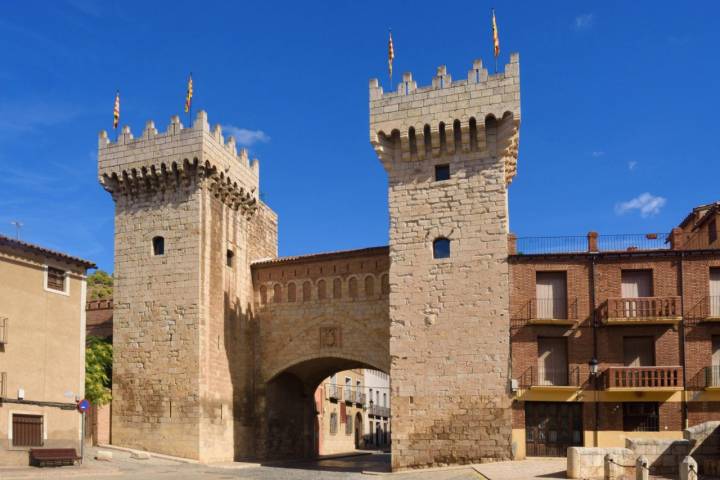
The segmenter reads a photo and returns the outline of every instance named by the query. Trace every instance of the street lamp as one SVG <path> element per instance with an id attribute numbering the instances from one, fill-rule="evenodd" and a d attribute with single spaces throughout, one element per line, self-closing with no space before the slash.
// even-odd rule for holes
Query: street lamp
<path id="1" fill-rule="evenodd" d="M 599 446 L 598 441 L 599 416 L 598 403 L 598 362 L 597 358 L 593 356 L 588 363 L 589 368 L 591 377 L 593 381 L 594 411 L 595 420 L 594 431 L 594 446 L 597 447 Z"/>
<path id="2" fill-rule="evenodd" d="M 590 375 L 595 376 L 598 374 L 598 361 L 594 356 L 588 363 L 590 371 Z"/>

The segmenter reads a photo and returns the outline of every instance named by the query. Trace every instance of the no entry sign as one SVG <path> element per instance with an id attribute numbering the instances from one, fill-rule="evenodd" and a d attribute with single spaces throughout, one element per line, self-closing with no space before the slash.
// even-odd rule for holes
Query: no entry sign
<path id="1" fill-rule="evenodd" d="M 82 413 L 86 412 L 89 409 L 90 405 L 89 401 L 85 399 L 83 399 L 77 403 L 77 410 Z"/>

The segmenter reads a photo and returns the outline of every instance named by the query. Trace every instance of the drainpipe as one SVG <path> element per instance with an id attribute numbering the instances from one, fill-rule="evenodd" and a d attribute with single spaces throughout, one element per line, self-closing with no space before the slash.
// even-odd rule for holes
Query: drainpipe
<path id="1" fill-rule="evenodd" d="M 593 344 L 593 356 L 591 361 L 597 362 L 598 357 L 597 338 L 597 326 L 596 311 L 597 313 L 595 290 L 595 268 L 596 256 L 595 252 L 590 252 L 590 295 L 591 317 Z M 599 423 L 598 380 L 598 372 L 591 375 L 593 381 L 594 397 L 594 446 L 599 447 Z M 594 367 L 597 369 L 597 365 Z"/>
<path id="2" fill-rule="evenodd" d="M 684 293 L 684 260 L 685 252 L 680 250 L 680 263 L 679 267 L 680 271 L 679 280 L 680 294 L 680 303 L 682 319 L 680 323 L 680 357 L 683 375 L 682 408 L 683 421 L 684 429 L 687 429 L 689 425 L 688 416 L 687 393 L 686 387 L 687 383 L 686 372 L 686 354 L 685 341 L 686 337 L 685 324 Z"/>

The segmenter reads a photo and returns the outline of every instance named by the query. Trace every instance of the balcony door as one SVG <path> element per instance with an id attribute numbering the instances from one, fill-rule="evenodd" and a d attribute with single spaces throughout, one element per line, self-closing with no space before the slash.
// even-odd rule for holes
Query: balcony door
<path id="1" fill-rule="evenodd" d="M 538 337 L 538 373 L 537 377 L 538 385 L 559 386 L 568 386 L 568 370 L 567 339 L 564 337 Z"/>
<path id="2" fill-rule="evenodd" d="M 623 337 L 623 343 L 624 365 L 627 367 L 639 367 L 654 366 L 654 337 L 650 336 L 643 336 L 641 337 Z"/>
<path id="3" fill-rule="evenodd" d="M 709 293 L 709 312 L 711 317 L 720 317 L 720 268 L 710 268 Z"/>
<path id="4" fill-rule="evenodd" d="M 536 272 L 536 299 L 537 303 L 536 314 L 536 318 L 541 319 L 567 319 L 567 289 L 566 272 Z"/>
<path id="5" fill-rule="evenodd" d="M 712 336 L 712 354 L 710 370 L 709 375 L 709 386 L 717 387 L 720 386 L 720 336 Z"/>
<path id="6" fill-rule="evenodd" d="M 623 305 L 624 313 L 626 318 L 638 317 L 643 315 L 643 311 L 642 306 L 638 309 L 638 302 L 633 299 L 653 296 L 652 281 L 652 270 L 626 270 L 621 273 L 622 278 L 621 293 L 624 300 Z"/>

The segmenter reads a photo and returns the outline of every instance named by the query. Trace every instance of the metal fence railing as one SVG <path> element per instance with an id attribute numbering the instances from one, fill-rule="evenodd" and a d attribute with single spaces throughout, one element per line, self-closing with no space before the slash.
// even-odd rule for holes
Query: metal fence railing
<path id="1" fill-rule="evenodd" d="M 569 366 L 565 368 L 549 368 L 537 366 L 532 366 L 523 374 L 520 380 L 523 388 L 538 386 L 580 386 L 580 370 L 578 366 Z"/>
<path id="2" fill-rule="evenodd" d="M 705 368 L 705 387 L 720 387 L 720 365 L 713 365 Z"/>
<path id="3" fill-rule="evenodd" d="M 669 234 L 662 233 L 602 235 L 591 233 L 584 236 L 555 236 L 533 237 L 511 237 L 511 251 L 518 255 L 565 253 L 604 252 L 613 252 L 647 250 L 669 249 L 672 245 L 668 242 Z"/>

